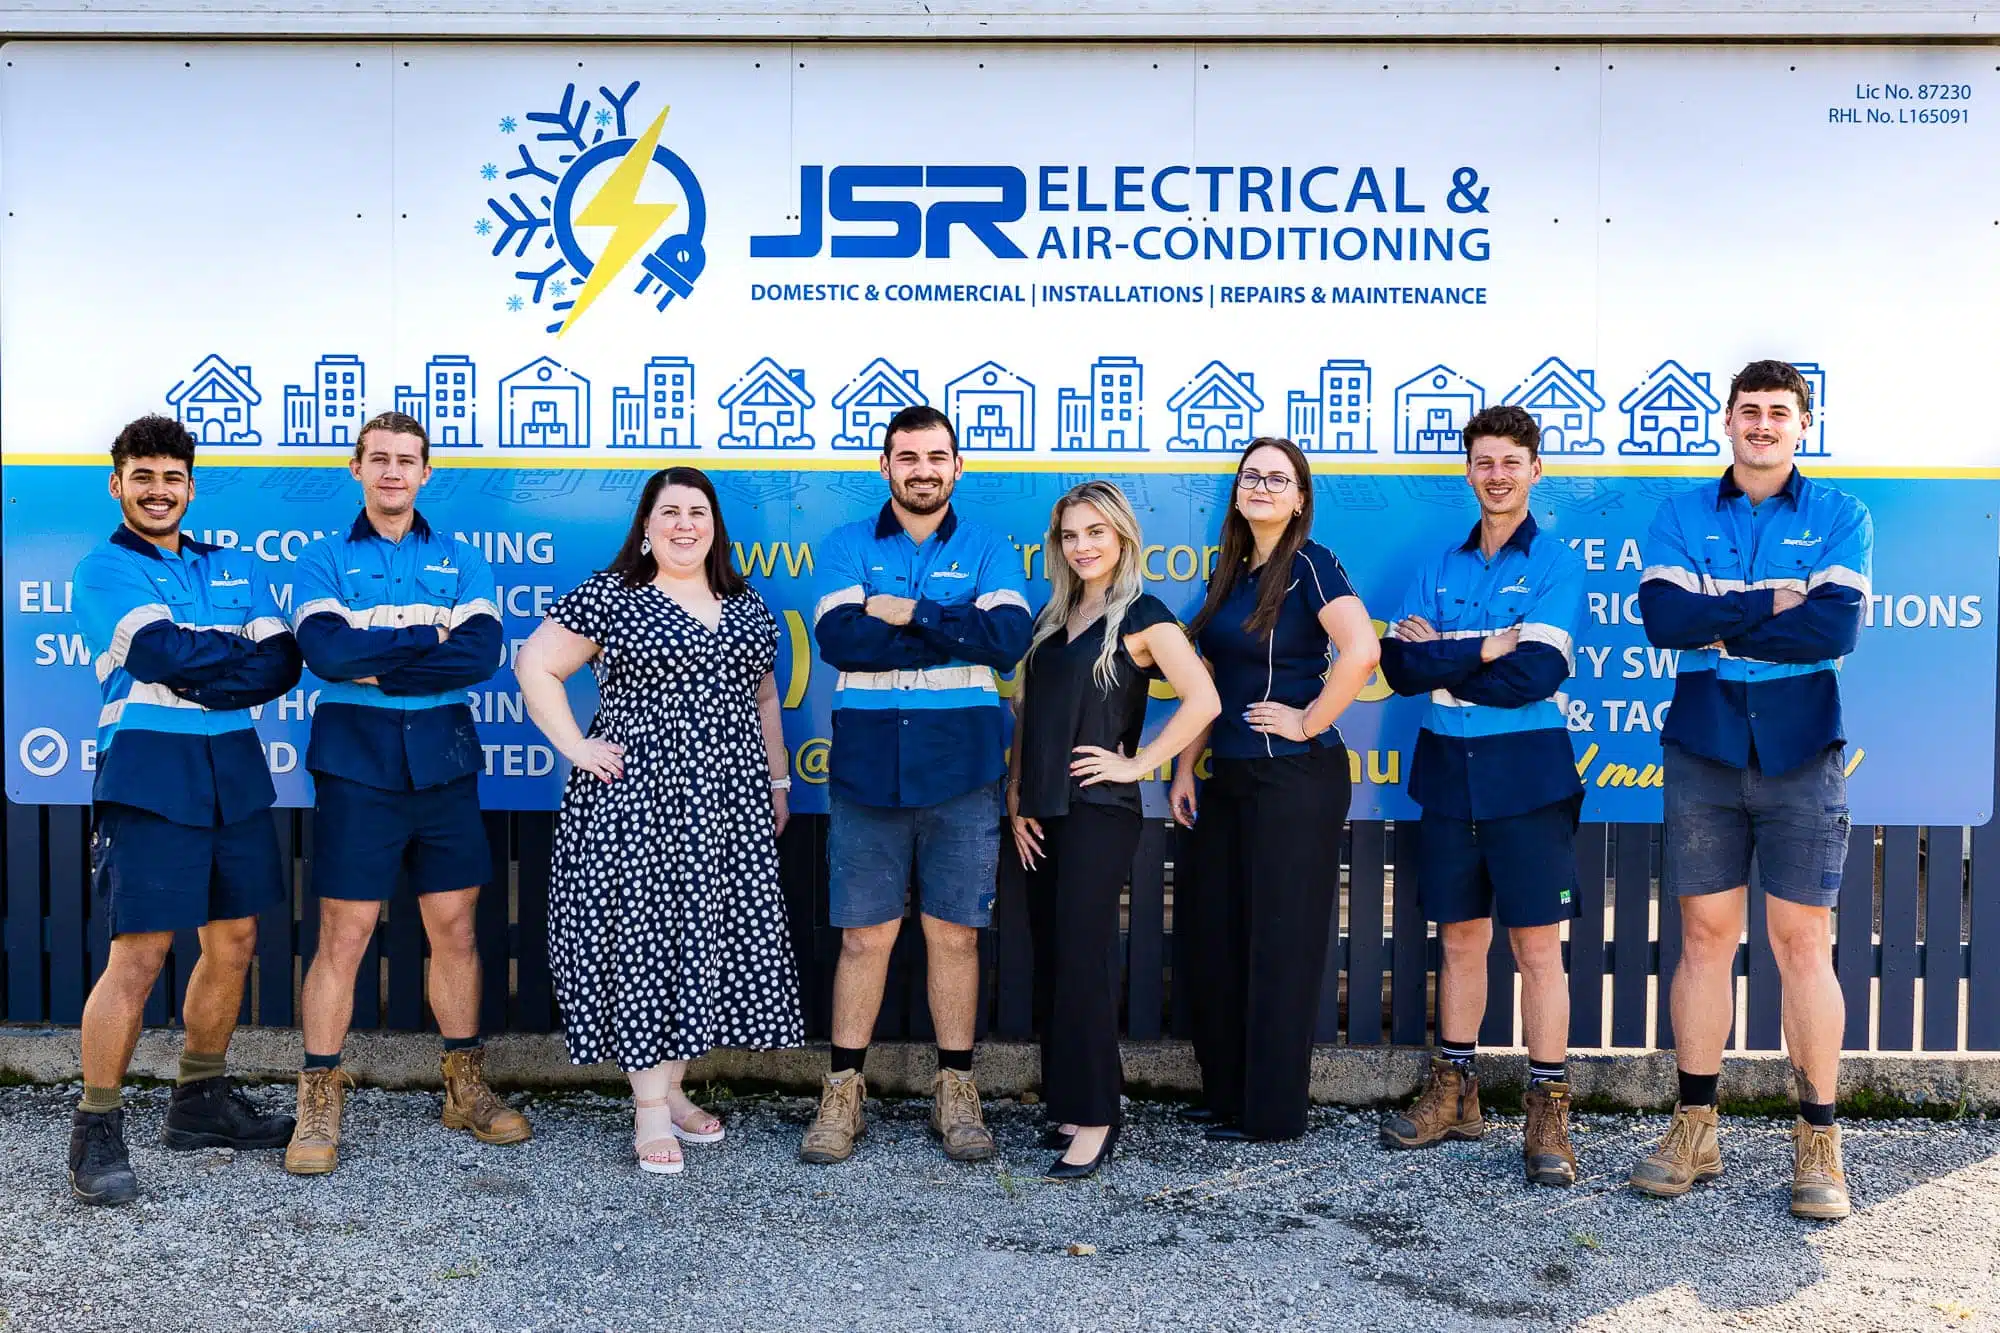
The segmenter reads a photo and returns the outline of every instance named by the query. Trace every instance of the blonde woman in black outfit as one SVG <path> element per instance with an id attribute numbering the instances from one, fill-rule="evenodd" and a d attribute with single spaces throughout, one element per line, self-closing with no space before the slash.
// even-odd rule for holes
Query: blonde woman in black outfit
<path id="1" fill-rule="evenodd" d="M 1067 1149 L 1047 1173 L 1057 1179 L 1089 1176 L 1109 1157 L 1117 1138 L 1122 1081 L 1117 1024 L 1121 972 L 1116 951 L 1120 903 L 1142 823 L 1138 781 L 1168 761 L 1208 727 L 1221 708 L 1216 690 L 1185 634 L 1162 602 L 1144 592 L 1139 567 L 1142 539 L 1131 505 L 1116 485 L 1097 480 L 1074 487 L 1055 504 L 1044 552 L 1053 594 L 1038 619 L 1014 700 L 1019 725 L 1012 751 L 1008 798 L 1012 835 L 1027 876 L 1046 1102 L 1053 1128 L 1047 1146 Z M 1150 745 L 1140 747 L 1150 679 L 1164 677 L 1183 702 Z"/>

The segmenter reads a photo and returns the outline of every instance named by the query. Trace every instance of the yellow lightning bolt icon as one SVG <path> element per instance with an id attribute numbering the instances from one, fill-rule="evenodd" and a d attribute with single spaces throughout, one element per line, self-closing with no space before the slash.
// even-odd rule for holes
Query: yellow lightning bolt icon
<path id="1" fill-rule="evenodd" d="M 638 202 L 636 196 L 652 160 L 669 108 L 664 108 L 621 160 L 599 190 L 574 217 L 574 225 L 615 228 L 603 248 L 558 335 L 575 323 L 679 206 L 672 204 Z"/>

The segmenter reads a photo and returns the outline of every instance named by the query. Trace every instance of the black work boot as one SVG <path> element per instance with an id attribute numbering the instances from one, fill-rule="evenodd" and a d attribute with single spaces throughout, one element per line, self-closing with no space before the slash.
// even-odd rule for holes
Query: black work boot
<path id="1" fill-rule="evenodd" d="M 175 1086 L 160 1138 L 167 1148 L 183 1151 L 223 1147 L 248 1150 L 286 1147 L 294 1130 L 294 1118 L 288 1115 L 263 1115 L 228 1076 L 220 1076 Z"/>
<path id="2" fill-rule="evenodd" d="M 100 1113 L 77 1110 L 73 1116 L 69 1156 L 69 1177 L 73 1194 L 78 1201 L 94 1205 L 113 1205 L 126 1203 L 137 1197 L 137 1184 L 123 1137 L 123 1108 Z"/>

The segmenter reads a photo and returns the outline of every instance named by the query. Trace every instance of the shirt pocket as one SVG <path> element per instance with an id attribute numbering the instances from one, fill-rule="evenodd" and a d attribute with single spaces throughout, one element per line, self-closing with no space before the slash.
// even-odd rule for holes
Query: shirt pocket
<path id="1" fill-rule="evenodd" d="M 1703 542 L 1704 549 L 1697 558 L 1703 578 L 1703 592 L 1712 595 L 1744 591 L 1747 586 L 1747 572 L 1741 552 L 1727 542 Z"/>
<path id="2" fill-rule="evenodd" d="M 440 569 L 425 567 L 418 570 L 416 580 L 422 605 L 449 608 L 456 604 L 461 580 L 460 571 L 454 568 Z"/>
<path id="3" fill-rule="evenodd" d="M 1788 589 L 1802 595 L 1806 593 L 1815 565 L 1814 553 L 1819 548 L 1780 547 L 1778 551 L 1762 563 L 1766 566 L 1761 571 L 1765 586 Z"/>

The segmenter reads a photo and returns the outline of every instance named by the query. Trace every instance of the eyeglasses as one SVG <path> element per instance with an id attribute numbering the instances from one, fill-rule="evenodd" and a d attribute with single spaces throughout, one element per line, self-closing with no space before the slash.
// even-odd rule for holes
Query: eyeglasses
<path id="1" fill-rule="evenodd" d="M 1294 484 L 1294 479 L 1287 474 L 1266 474 L 1247 470 L 1239 473 L 1237 480 L 1238 489 L 1248 491 L 1262 489 L 1273 495 L 1282 495 Z"/>

